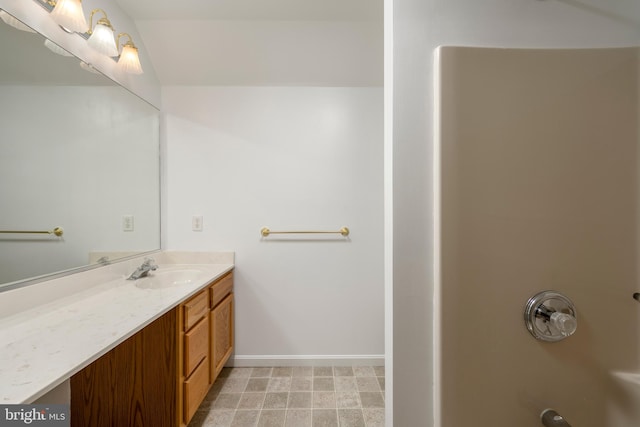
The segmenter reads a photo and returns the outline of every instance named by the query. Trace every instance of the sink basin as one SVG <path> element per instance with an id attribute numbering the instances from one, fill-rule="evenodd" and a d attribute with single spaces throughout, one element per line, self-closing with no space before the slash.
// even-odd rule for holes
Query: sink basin
<path id="1" fill-rule="evenodd" d="M 183 269 L 163 270 L 159 269 L 153 272 L 152 272 L 146 277 L 136 280 L 135 286 L 142 289 L 161 289 L 192 284 L 196 282 L 202 276 L 203 271 L 196 269 Z"/>

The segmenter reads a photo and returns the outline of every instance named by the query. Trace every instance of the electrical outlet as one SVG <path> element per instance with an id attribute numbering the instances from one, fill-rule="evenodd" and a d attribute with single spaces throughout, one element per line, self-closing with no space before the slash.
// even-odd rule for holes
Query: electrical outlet
<path id="1" fill-rule="evenodd" d="M 129 232 L 134 231 L 134 219 L 133 215 L 124 215 L 122 218 L 122 230 L 126 232 Z"/>
<path id="2" fill-rule="evenodd" d="M 192 229 L 193 231 L 197 231 L 199 232 L 203 230 L 203 216 L 201 215 L 194 215 L 192 218 Z"/>

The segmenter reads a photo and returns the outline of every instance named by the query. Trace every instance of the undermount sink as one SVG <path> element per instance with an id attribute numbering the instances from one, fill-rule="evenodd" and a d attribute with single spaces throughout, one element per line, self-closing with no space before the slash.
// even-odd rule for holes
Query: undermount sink
<path id="1" fill-rule="evenodd" d="M 196 282 L 203 274 L 203 270 L 193 269 L 179 269 L 165 270 L 159 269 L 152 272 L 147 276 L 136 280 L 135 286 L 142 289 L 161 289 L 191 284 Z"/>

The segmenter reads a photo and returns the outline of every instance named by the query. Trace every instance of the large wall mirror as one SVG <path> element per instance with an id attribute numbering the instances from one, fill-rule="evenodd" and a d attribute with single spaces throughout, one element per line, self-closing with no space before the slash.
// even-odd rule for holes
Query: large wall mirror
<path id="1" fill-rule="evenodd" d="M 109 253 L 110 261 L 132 254 L 160 249 L 159 110 L 89 67 L 81 67 L 79 60 L 49 42 L 42 36 L 13 22 L 10 16 L 1 10 L 0 33 L 0 224 L 0 292 L 55 275 L 70 273 L 88 267 L 104 253 Z M 63 235 L 48 234 L 57 227 L 62 229 Z"/>

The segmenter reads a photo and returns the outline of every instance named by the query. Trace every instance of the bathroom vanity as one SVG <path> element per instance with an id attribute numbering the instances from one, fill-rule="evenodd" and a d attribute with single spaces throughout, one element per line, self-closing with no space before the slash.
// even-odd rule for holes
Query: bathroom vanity
<path id="1" fill-rule="evenodd" d="M 210 283 L 203 289 L 76 374 L 71 379 L 71 426 L 184 426 L 190 421 L 233 350 L 233 271 Z"/>
<path id="2" fill-rule="evenodd" d="M 184 426 L 193 415 L 233 350 L 233 253 L 157 252 L 152 255 L 160 268 L 135 281 L 126 279 L 141 263 L 145 257 L 133 258 L 96 269 L 0 293 L 0 403 L 65 403 L 48 401 L 48 392 L 62 388 L 67 390 L 67 403 L 71 403 L 72 425 L 93 425 Z"/>

